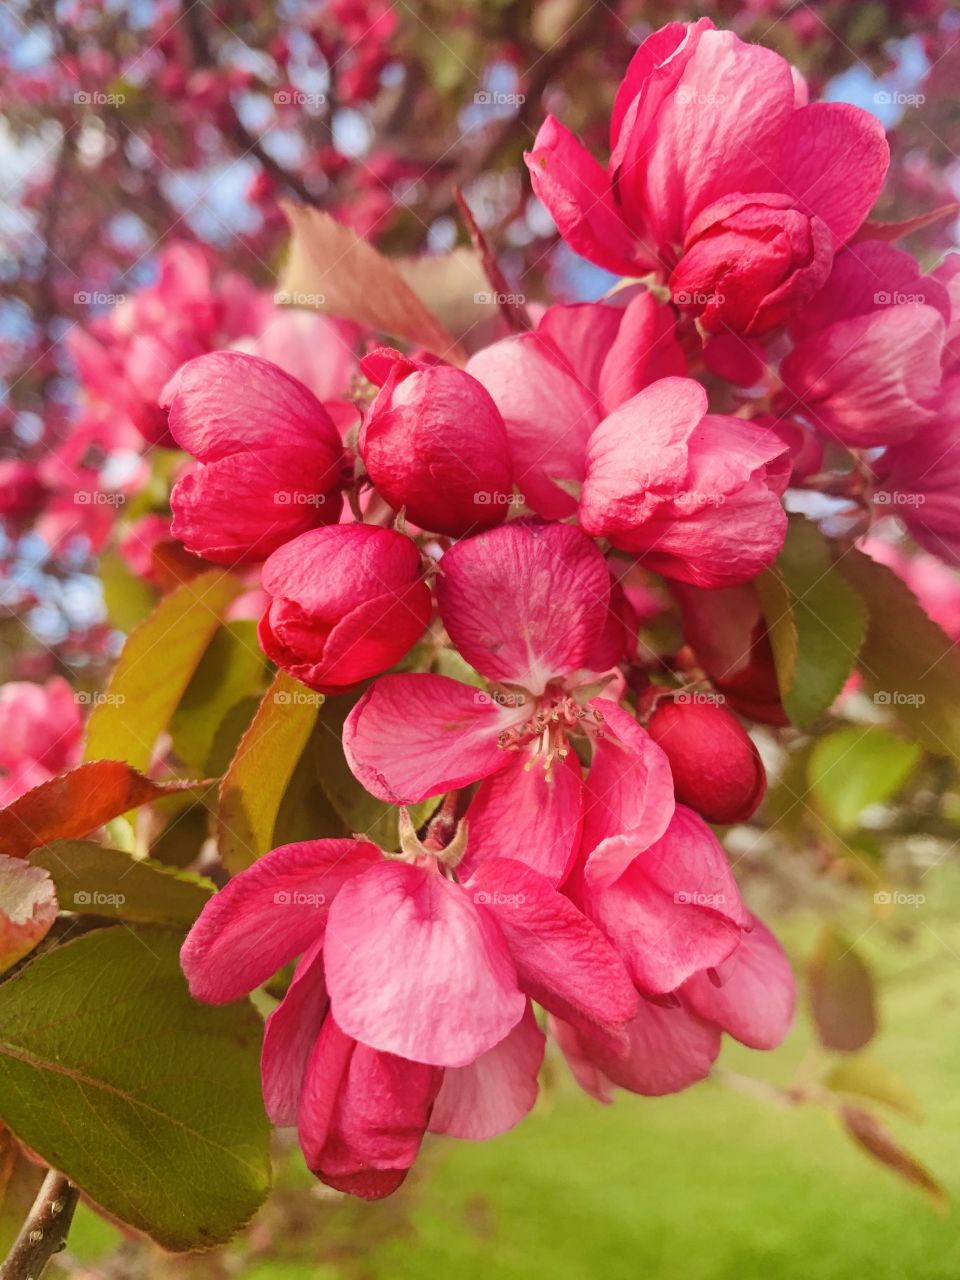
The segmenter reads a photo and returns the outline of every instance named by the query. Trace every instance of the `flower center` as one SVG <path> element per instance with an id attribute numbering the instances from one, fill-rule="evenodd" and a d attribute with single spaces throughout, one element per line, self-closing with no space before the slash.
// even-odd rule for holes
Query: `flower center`
<path id="1" fill-rule="evenodd" d="M 564 689 L 552 690 L 548 689 L 538 701 L 534 714 L 524 723 L 509 728 L 500 733 L 497 744 L 504 750 L 529 750 L 529 758 L 525 765 L 528 769 L 540 763 L 549 777 L 555 759 L 563 760 L 569 753 L 568 737 L 571 732 L 585 731 L 588 727 L 581 722 L 588 720 L 591 728 L 602 720 L 597 712 L 581 705 L 571 693 Z"/>

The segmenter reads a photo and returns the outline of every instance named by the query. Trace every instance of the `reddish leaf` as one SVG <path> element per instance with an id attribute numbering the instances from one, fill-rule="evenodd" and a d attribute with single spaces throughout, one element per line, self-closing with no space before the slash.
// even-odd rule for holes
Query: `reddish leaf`
<path id="1" fill-rule="evenodd" d="M 31 951 L 46 936 L 58 913 L 58 902 L 53 882 L 47 871 L 18 859 L 0 856 L 0 973 L 5 972 Z"/>
<path id="2" fill-rule="evenodd" d="M 841 1110 L 841 1118 L 845 1128 L 855 1142 L 871 1156 L 908 1182 L 924 1191 L 939 1205 L 943 1205 L 947 1198 L 946 1191 L 933 1175 L 911 1155 L 902 1148 L 887 1128 L 875 1115 L 856 1107 L 844 1106 Z"/>
<path id="3" fill-rule="evenodd" d="M 960 203 L 953 202 L 907 220 L 888 222 L 865 222 L 851 241 L 851 245 L 869 240 L 895 241 L 918 230 L 934 224 L 946 218 L 960 213 Z"/>
<path id="4" fill-rule="evenodd" d="M 293 233 L 287 262 L 280 286 L 280 298 L 287 296 L 296 306 L 301 298 L 322 311 L 354 321 L 367 328 L 423 348 L 455 365 L 465 363 L 464 354 L 449 331 L 427 308 L 394 265 L 352 230 L 322 211 L 285 203 L 283 207 Z"/>
<path id="5" fill-rule="evenodd" d="M 117 761 L 96 761 L 83 764 L 30 790 L 0 812 L 0 853 L 12 857 L 24 857 L 32 850 L 57 839 L 78 838 L 89 834 L 110 820 L 132 809 L 171 793 L 194 789 L 202 783 L 182 781 L 160 783 L 152 781 L 127 764 Z"/>
<path id="6" fill-rule="evenodd" d="M 827 928 L 822 934 L 809 964 L 808 975 L 813 1019 L 821 1043 L 827 1048 L 848 1052 L 859 1050 L 873 1038 L 877 1028 L 873 980 L 863 961 L 841 935 Z"/>

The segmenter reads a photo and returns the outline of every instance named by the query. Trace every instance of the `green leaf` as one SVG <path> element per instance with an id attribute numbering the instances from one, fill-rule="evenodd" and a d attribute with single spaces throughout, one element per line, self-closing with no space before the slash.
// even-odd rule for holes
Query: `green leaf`
<path id="1" fill-rule="evenodd" d="M 850 726 L 829 734 L 815 742 L 808 761 L 808 775 L 811 792 L 823 817 L 840 833 L 854 830 L 861 814 L 868 806 L 888 801 L 899 791 L 920 760 L 923 749 L 887 729 L 875 726 Z"/>
<path id="2" fill-rule="evenodd" d="M 267 663 L 258 645 L 256 623 L 250 620 L 227 622 L 217 630 L 202 657 L 169 724 L 175 752 L 193 772 L 206 775 L 212 773 L 213 750 L 222 723 L 232 708 L 245 699 L 262 693 L 268 674 Z"/>
<path id="3" fill-rule="evenodd" d="M 269 1183 L 268 1126 L 261 1103 L 258 1059 L 262 1028 L 248 1001 L 212 1009 L 192 1001 L 179 968 L 180 934 L 157 927 L 103 929 L 86 935 L 35 959 L 0 987 L 0 1116 L 22 1142 L 70 1178 L 107 1213 L 144 1232 L 169 1250 L 204 1248 L 230 1239 L 247 1221 L 265 1197 Z"/>
<path id="4" fill-rule="evenodd" d="M 98 563 L 98 575 L 101 581 L 107 615 L 111 623 L 121 631 L 130 632 L 148 616 L 154 604 L 154 593 L 151 588 L 133 573 L 117 551 L 107 550 L 101 556 Z"/>
<path id="5" fill-rule="evenodd" d="M 865 634 L 867 618 L 864 602 L 834 566 L 829 544 L 815 525 L 796 515 L 790 521 L 786 542 L 776 564 L 757 578 L 757 588 L 770 637 L 783 706 L 792 723 L 807 729 L 832 705 L 851 672 Z"/>
<path id="6" fill-rule="evenodd" d="M 123 852 L 89 841 L 55 841 L 29 855 L 28 861 L 48 872 L 56 888 L 62 910 L 141 922 L 190 926 L 216 888 L 204 878 L 170 868 L 148 859 L 138 860 Z"/>
<path id="7" fill-rule="evenodd" d="M 857 665 L 877 706 L 885 709 L 934 755 L 960 756 L 960 650 L 925 613 L 913 593 L 893 571 L 854 549 L 837 559 L 837 568 L 869 605 L 870 623 Z"/>
<path id="8" fill-rule="evenodd" d="M 833 1092 L 858 1096 L 881 1102 L 906 1115 L 916 1119 L 922 1119 L 922 1113 L 912 1091 L 896 1072 L 885 1065 L 865 1056 L 858 1056 L 840 1060 L 834 1065 L 825 1078 L 825 1084 Z"/>
<path id="9" fill-rule="evenodd" d="M 129 635 L 103 699 L 95 707 L 87 724 L 85 760 L 104 759 L 122 760 L 140 769 L 148 768 L 158 736 L 166 729 L 227 607 L 244 587 L 238 578 L 214 569 L 177 588 L 159 602 L 152 614 Z"/>
<path id="10" fill-rule="evenodd" d="M 281 671 L 267 690 L 249 728 L 242 738 L 221 785 L 218 816 L 219 853 L 224 865 L 234 874 L 248 866 L 273 848 L 274 828 L 283 798 L 316 723 L 322 695 L 313 693 Z"/>
<path id="11" fill-rule="evenodd" d="M 808 979 L 813 1020 L 821 1043 L 827 1048 L 848 1052 L 858 1051 L 874 1037 L 877 1027 L 873 979 L 865 964 L 844 937 L 829 927 L 822 932 L 808 967 Z"/>

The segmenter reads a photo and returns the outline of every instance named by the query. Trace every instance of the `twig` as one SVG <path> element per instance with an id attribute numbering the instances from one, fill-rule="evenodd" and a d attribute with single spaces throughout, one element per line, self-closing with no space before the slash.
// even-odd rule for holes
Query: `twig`
<path id="1" fill-rule="evenodd" d="M 79 1197 L 79 1190 L 63 1175 L 50 1168 L 45 1177 L 35 1201 L 6 1260 L 0 1266 L 0 1280 L 39 1280 L 53 1255 L 65 1247 L 68 1233 Z"/>
<path id="2" fill-rule="evenodd" d="M 494 299 L 512 332 L 523 332 L 534 327 L 521 297 L 512 292 L 490 245 L 475 219 L 461 188 L 457 187 L 455 195 L 456 203 L 469 233 L 473 246 L 479 257 L 489 283 L 494 291 Z"/>

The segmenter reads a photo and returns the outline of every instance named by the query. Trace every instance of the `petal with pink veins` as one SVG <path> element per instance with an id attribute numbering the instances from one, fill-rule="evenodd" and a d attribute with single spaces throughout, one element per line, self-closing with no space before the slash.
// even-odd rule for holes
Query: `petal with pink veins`
<path id="1" fill-rule="evenodd" d="M 703 1019 L 715 1023 L 742 1043 L 754 1049 L 768 1050 L 776 1047 L 784 1040 L 792 1025 L 796 1002 L 795 980 L 789 963 L 777 939 L 757 917 L 752 916 L 752 929 L 743 935 L 740 945 L 721 968 L 719 987 L 704 973 L 696 974 L 685 983 L 680 992 L 684 1002 Z"/>
<path id="2" fill-rule="evenodd" d="M 466 892 L 496 920 L 512 955 L 521 986 L 533 1000 L 560 1016 L 577 1015 L 605 1024 L 625 1023 L 636 1011 L 637 997 L 620 956 L 595 925 L 569 899 L 556 891 L 542 875 L 523 864 L 507 859 L 487 859 L 464 886 Z"/>
<path id="3" fill-rule="evenodd" d="M 275 1126 L 291 1126 L 296 1124 L 300 1094 L 308 1061 L 321 1028 L 328 1003 L 322 960 L 323 939 L 320 938 L 303 954 L 282 1001 L 266 1020 L 261 1055 L 262 1094 L 267 1115 Z"/>
<path id="4" fill-rule="evenodd" d="M 485 1140 L 506 1132 L 519 1123 L 534 1105 L 538 1092 L 537 1076 L 544 1057 L 545 1038 L 528 1003 L 523 1018 L 501 1042 L 466 1067 L 447 1069 L 429 1123 L 429 1131 L 468 1140 Z"/>
<path id="5" fill-rule="evenodd" d="M 225 1003 L 246 994 L 306 950 L 323 934 L 330 905 L 348 879 L 382 860 L 382 852 L 370 843 L 348 839 L 329 839 L 285 845 L 269 853 L 230 880 L 206 905 L 188 934 L 180 953 L 181 965 L 194 998 L 210 1003 Z"/>
<path id="6" fill-rule="evenodd" d="M 563 883 L 579 848 L 583 802 L 581 769 L 574 751 L 554 762 L 549 772 L 529 750 L 512 753 L 509 766 L 482 782 L 465 814 L 467 846 L 460 875 L 469 874 L 487 857 L 506 857 L 524 863 L 540 873 L 555 887 Z"/>
<path id="7" fill-rule="evenodd" d="M 507 766 L 511 758 L 497 745 L 500 733 L 526 718 L 527 710 L 503 707 L 482 691 L 444 676 L 420 673 L 382 675 L 358 701 L 344 724 L 343 748 L 354 777 L 372 794 L 391 803 L 410 804 L 471 783 Z"/>
<path id="8" fill-rule="evenodd" d="M 587 664 L 602 633 L 610 598 L 609 575 L 603 556 L 594 542 L 573 525 L 513 523 L 458 543 L 444 555 L 436 589 L 440 611 L 451 639 L 466 661 L 491 680 L 517 685 L 534 694 L 542 693 L 549 682 L 569 675 Z"/>
<path id="9" fill-rule="evenodd" d="M 0 973 L 5 972 L 35 948 L 50 930 L 59 910 L 55 887 L 47 871 L 26 862 L 22 859 L 0 855 Z"/>
<path id="10" fill-rule="evenodd" d="M 508 947 L 493 918 L 477 907 L 470 890 L 448 880 L 434 869 L 397 862 L 383 862 L 344 886 L 331 907 L 325 950 L 326 973 L 333 1014 L 342 1029 L 370 1047 L 436 1066 L 464 1066 L 498 1043 L 522 1017 L 525 1005 Z"/>

